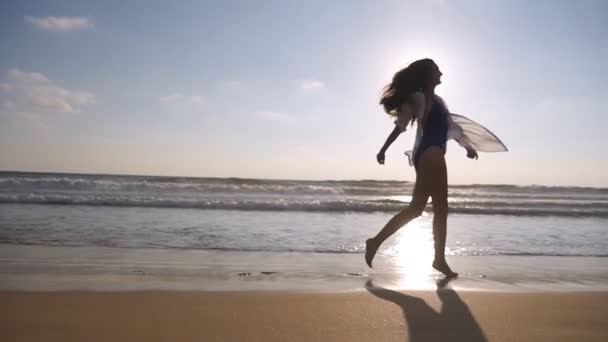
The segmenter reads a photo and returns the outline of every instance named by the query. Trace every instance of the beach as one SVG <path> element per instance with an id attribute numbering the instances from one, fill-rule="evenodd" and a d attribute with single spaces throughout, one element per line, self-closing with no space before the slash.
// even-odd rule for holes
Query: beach
<path id="1" fill-rule="evenodd" d="M 125 1 L 3 1 L 0 14 L 3 49 L 0 61 L 0 342 L 249 342 L 394 342 L 608 342 L 608 119 L 605 102 L 608 89 L 608 13 L 608 0 L 570 1 Z"/>
<path id="2" fill-rule="evenodd" d="M 361 255 L 277 253 L 152 250 L 119 248 L 0 245 L 0 300 L 3 304 L 0 313 L 0 336 L 7 341 L 359 341 L 605 341 L 608 336 L 608 264 L 604 258 L 540 257 L 450 257 L 449 261 L 462 275 L 446 283 L 442 276 L 430 268 L 409 264 L 399 265 L 390 257 L 380 255 L 373 270 L 362 267 Z"/>
<path id="3" fill-rule="evenodd" d="M 608 189 L 489 185 L 452 186 L 446 255 L 449 263 L 461 275 L 447 283 L 433 268 L 432 212 L 425 213 L 389 239 L 376 256 L 372 270 L 363 261 L 363 243 L 410 200 L 412 183 L 389 181 L 299 181 L 211 178 L 13 173 L 0 174 L 0 337 L 1 341 L 486 341 L 608 341 L 608 242 L 606 238 Z"/>
<path id="4" fill-rule="evenodd" d="M 51 293 L 2 291 L 0 295 L 3 304 L 0 316 L 0 327 L 3 341 L 412 341 L 605 341 L 608 337 L 608 293 L 514 293 L 441 290 L 437 291 L 396 291 L 379 288 L 347 293 L 231 292 L 165 292 L 147 291 L 110 293 L 88 292 L 65 292 Z"/>

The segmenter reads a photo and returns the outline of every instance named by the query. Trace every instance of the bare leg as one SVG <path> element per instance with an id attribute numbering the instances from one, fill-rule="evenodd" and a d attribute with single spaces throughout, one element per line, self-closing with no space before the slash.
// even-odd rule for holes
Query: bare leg
<path id="1" fill-rule="evenodd" d="M 447 169 L 443 150 L 437 147 L 430 147 L 422 156 L 420 162 L 420 167 L 433 181 L 429 188 L 432 199 L 434 215 L 433 222 L 433 231 L 435 254 L 433 263 L 433 267 L 448 277 L 456 277 L 457 273 L 453 272 L 447 263 L 445 256 L 445 250 L 447 230 L 447 217 L 448 213 L 447 190 Z"/>
<path id="2" fill-rule="evenodd" d="M 420 216 L 427 202 L 429 196 L 425 182 L 425 177 L 420 174 L 417 177 L 411 203 L 404 209 L 392 218 L 378 234 L 373 238 L 366 240 L 365 261 L 371 269 L 373 259 L 377 251 L 381 244 L 398 230 L 410 221 L 419 216 Z"/>

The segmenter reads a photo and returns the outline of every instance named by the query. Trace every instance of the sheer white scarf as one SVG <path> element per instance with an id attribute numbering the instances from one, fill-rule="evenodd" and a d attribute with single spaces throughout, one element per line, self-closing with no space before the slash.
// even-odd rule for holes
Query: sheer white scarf
<path id="1" fill-rule="evenodd" d="M 448 118 L 448 125 L 447 140 L 453 139 L 466 149 L 471 149 L 481 152 L 496 152 L 507 151 L 508 149 L 496 135 L 486 128 L 470 119 L 462 115 L 449 113 Z M 420 124 L 424 120 L 425 95 L 421 92 L 412 93 L 410 100 L 404 102 L 395 121 L 395 125 L 404 133 L 408 125 L 414 116 Z M 423 132 L 422 125 L 417 124 L 416 137 L 413 149 L 405 152 L 409 159 L 410 166 L 413 166 L 413 158 L 420 142 Z M 440 102 L 447 108 L 444 101 L 439 96 L 435 95 Z"/>

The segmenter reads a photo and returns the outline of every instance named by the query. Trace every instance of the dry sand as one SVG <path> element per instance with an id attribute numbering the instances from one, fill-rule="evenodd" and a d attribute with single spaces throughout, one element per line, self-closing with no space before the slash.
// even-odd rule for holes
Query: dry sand
<path id="1" fill-rule="evenodd" d="M 514 341 L 608 341 L 608 293 L 522 293 L 455 291 L 448 289 L 437 291 L 395 291 L 371 286 L 367 291 L 339 293 L 249 292 L 80 292 L 0 292 L 0 340 L 7 341 L 295 341 Z"/>

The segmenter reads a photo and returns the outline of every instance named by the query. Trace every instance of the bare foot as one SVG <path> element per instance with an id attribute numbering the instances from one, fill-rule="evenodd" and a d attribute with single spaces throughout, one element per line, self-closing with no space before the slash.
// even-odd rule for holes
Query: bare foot
<path id="1" fill-rule="evenodd" d="M 373 239 L 366 240 L 365 260 L 367 264 L 371 269 L 372 267 L 372 262 L 379 246 Z"/>
<path id="2" fill-rule="evenodd" d="M 445 278 L 454 278 L 458 276 L 458 273 L 452 271 L 445 260 L 440 261 L 436 260 L 435 260 L 432 265 L 434 269 L 435 269 L 442 273 L 447 277 Z"/>
<path id="3" fill-rule="evenodd" d="M 457 278 L 455 277 L 444 277 L 436 282 L 437 289 L 440 290 L 446 288 L 450 281 L 451 281 Z"/>

